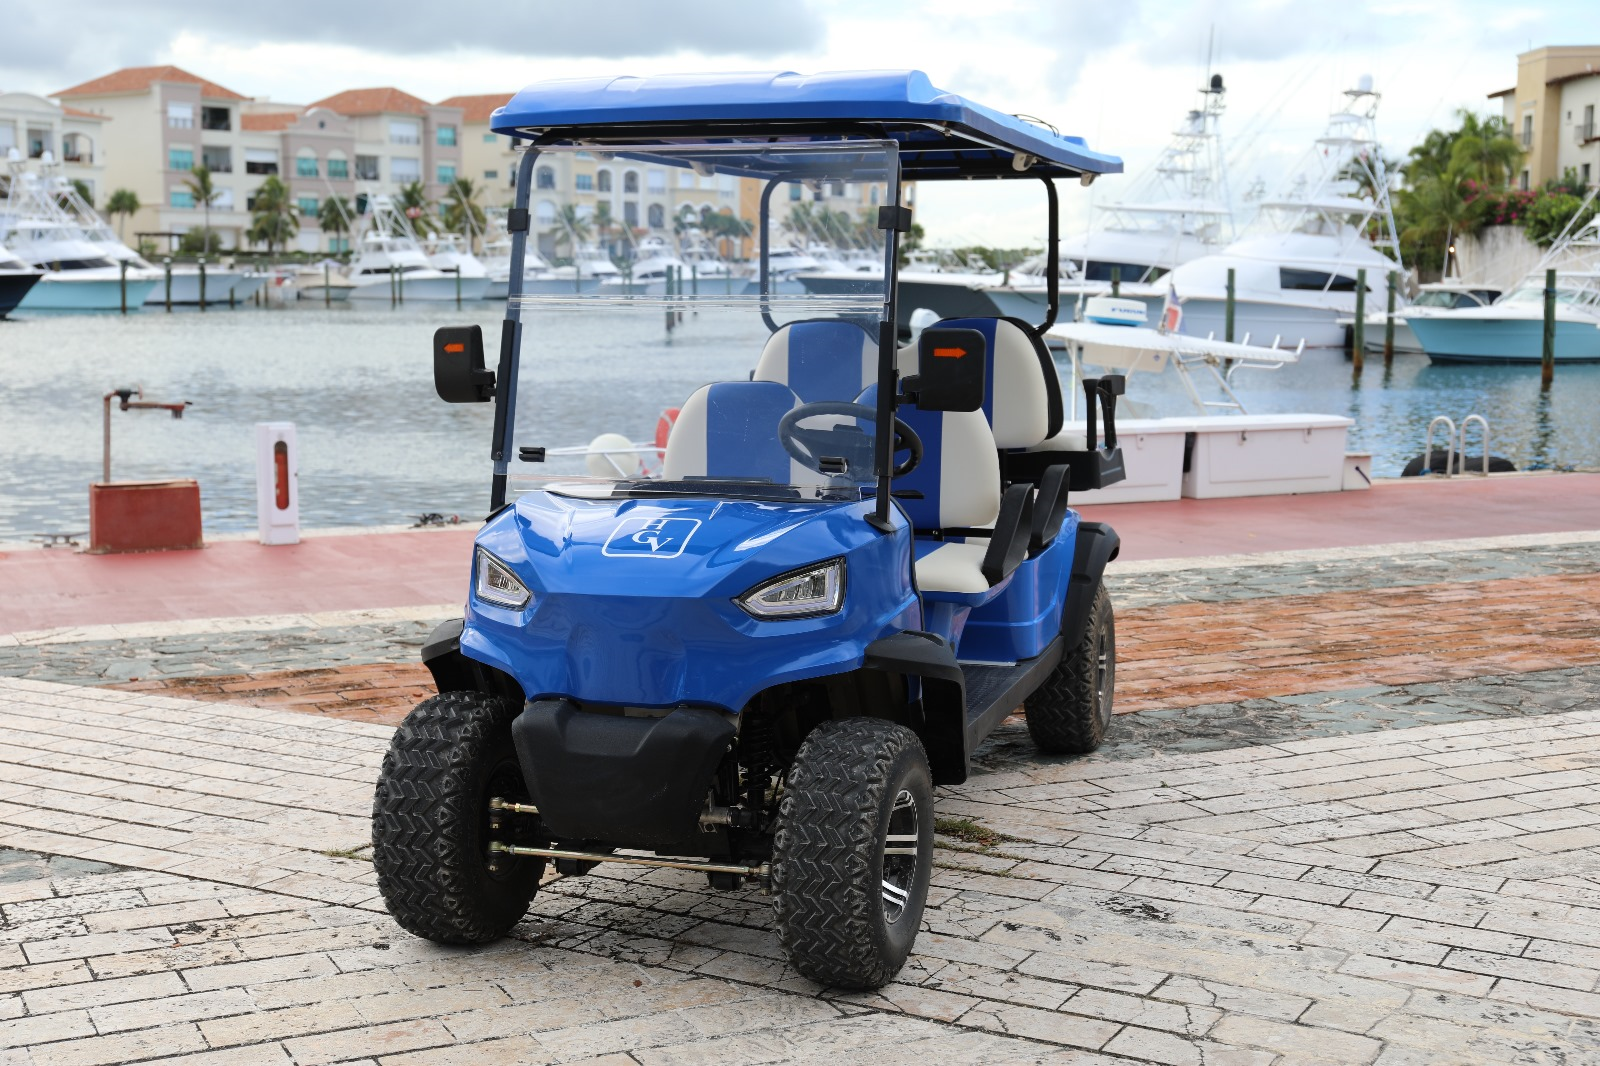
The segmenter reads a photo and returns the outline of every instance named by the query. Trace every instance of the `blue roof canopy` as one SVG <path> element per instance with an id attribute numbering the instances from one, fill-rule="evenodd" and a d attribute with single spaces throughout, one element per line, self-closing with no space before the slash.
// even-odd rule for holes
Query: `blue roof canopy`
<path id="1" fill-rule="evenodd" d="M 975 103 L 933 87 L 925 73 L 914 71 L 828 72 L 814 75 L 770 72 L 569 79 L 534 83 L 518 93 L 490 118 L 493 131 L 557 143 L 666 144 L 674 140 L 713 143 L 773 137 L 825 140 L 858 137 L 899 141 L 901 170 L 906 179 L 1060 177 L 1122 172 L 1121 158 L 1091 151 L 1081 138 L 1061 135 L 1049 128 Z M 739 163 L 715 168 L 745 175 L 764 173 L 745 155 Z"/>

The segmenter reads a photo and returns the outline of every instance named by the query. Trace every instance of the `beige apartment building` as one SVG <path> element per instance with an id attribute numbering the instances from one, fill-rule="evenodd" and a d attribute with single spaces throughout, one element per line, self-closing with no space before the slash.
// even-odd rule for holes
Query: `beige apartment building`
<path id="1" fill-rule="evenodd" d="M 1490 95 L 1500 101 L 1505 121 L 1527 153 L 1515 183 L 1522 189 L 1536 188 L 1572 169 L 1587 186 L 1600 180 L 1600 130 L 1596 123 L 1596 112 L 1600 105 L 1600 45 L 1592 46 L 1551 46 L 1519 54 L 1516 86 Z"/>
<path id="2" fill-rule="evenodd" d="M 108 118 L 27 93 L 0 93 L 0 162 L 10 161 L 13 148 L 16 153 L 16 162 L 25 167 L 39 168 L 48 156 L 68 179 L 81 180 L 97 203 L 103 198 L 105 160 L 104 133 Z"/>

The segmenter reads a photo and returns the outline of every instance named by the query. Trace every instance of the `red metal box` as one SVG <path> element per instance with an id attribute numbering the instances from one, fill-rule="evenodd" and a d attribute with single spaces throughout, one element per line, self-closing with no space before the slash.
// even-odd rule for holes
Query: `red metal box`
<path id="1" fill-rule="evenodd" d="M 203 547 L 199 487 L 194 479 L 97 483 L 90 484 L 90 553 L 105 553 L 195 549 Z"/>

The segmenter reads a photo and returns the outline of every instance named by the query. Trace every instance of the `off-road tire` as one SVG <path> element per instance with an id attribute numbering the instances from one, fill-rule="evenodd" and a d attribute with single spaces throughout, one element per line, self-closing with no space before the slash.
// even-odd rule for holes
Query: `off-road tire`
<path id="1" fill-rule="evenodd" d="M 499 856 L 496 873 L 488 869 L 489 797 L 528 801 L 509 730 L 518 709 L 507 699 L 476 692 L 446 692 L 423 701 L 404 720 L 393 737 L 378 780 L 373 809 L 373 857 L 379 890 L 389 911 L 400 926 L 419 937 L 443 944 L 472 944 L 493 941 L 508 932 L 526 913 L 544 869 L 544 858 Z M 497 834 L 501 840 L 512 841 L 511 830 Z"/>
<path id="2" fill-rule="evenodd" d="M 772 860 L 777 932 L 791 965 L 804 976 L 830 987 L 859 990 L 876 988 L 890 981 L 903 966 L 918 931 L 931 875 L 934 821 L 931 776 L 923 747 L 914 732 L 885 720 L 859 718 L 824 722 L 805 738 L 789 771 L 777 821 Z M 885 857 L 885 840 L 892 821 L 904 828 L 903 792 L 914 804 L 916 855 Z M 890 878 L 904 882 L 905 900 L 892 919 L 886 904 L 885 869 L 896 867 Z"/>
<path id="3" fill-rule="evenodd" d="M 1095 591 L 1084 632 L 1065 636 L 1070 642 L 1060 663 L 1025 703 L 1025 720 L 1037 748 L 1051 754 L 1085 754 L 1095 751 L 1103 741 L 1112 718 L 1115 665 L 1115 633 L 1114 616 L 1110 596 L 1102 582 Z"/>

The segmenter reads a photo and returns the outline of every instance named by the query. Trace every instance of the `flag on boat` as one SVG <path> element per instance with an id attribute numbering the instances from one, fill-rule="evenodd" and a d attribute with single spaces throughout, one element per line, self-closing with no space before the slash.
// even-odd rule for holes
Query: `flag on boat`
<path id="1" fill-rule="evenodd" d="M 1181 323 L 1182 313 L 1181 302 L 1170 280 L 1164 300 L 1160 330 L 1165 333 L 1173 333 L 1177 332 Z"/>

